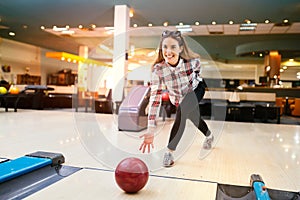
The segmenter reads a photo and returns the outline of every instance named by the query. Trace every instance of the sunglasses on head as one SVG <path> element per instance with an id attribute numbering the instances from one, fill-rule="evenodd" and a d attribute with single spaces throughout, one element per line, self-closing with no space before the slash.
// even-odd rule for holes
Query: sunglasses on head
<path id="1" fill-rule="evenodd" d="M 179 31 L 171 31 L 165 30 L 167 31 L 163 31 L 162 36 L 163 37 L 172 36 L 177 37 L 181 36 L 181 32 Z"/>

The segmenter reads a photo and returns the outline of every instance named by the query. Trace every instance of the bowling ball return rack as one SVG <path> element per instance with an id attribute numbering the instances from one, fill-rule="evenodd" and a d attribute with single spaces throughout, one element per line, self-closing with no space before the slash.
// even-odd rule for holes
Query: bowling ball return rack
<path id="1" fill-rule="evenodd" d="M 59 153 L 46 152 L 40 151 L 36 152 L 32 153 L 12 160 L 4 158 L 0 158 L 0 199 L 22 199 L 64 178 L 82 169 L 81 168 L 61 165 L 66 161 L 63 155 Z"/>

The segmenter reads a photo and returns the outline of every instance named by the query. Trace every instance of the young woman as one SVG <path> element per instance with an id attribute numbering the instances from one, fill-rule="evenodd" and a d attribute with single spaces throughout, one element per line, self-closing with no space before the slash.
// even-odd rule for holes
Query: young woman
<path id="1" fill-rule="evenodd" d="M 166 86 L 171 103 L 177 107 L 175 120 L 171 130 L 168 146 L 168 151 L 164 154 L 163 165 L 168 168 L 174 164 L 174 158 L 171 152 L 175 151 L 184 131 L 187 119 L 190 119 L 193 123 L 206 137 L 203 146 L 206 149 L 211 149 L 214 138 L 204 120 L 200 118 L 199 103 L 204 95 L 206 86 L 201 76 L 200 56 L 189 49 L 184 39 L 179 31 L 164 31 L 161 38 L 158 56 L 153 66 L 151 85 L 151 95 L 149 104 L 148 121 L 148 129 L 147 133 L 141 136 L 144 140 L 139 149 L 144 153 L 146 149 L 149 154 L 151 146 L 153 148 L 154 133 L 156 125 L 156 117 L 161 104 L 162 92 L 163 86 Z"/>

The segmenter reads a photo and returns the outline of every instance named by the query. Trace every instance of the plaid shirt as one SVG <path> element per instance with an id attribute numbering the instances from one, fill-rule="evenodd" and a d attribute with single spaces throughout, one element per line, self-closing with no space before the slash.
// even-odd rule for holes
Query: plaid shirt
<path id="1" fill-rule="evenodd" d="M 148 120 L 148 127 L 156 127 L 156 117 L 158 113 L 161 103 L 162 95 L 162 91 L 165 85 L 169 93 L 170 102 L 177 107 L 180 103 L 185 95 L 189 92 L 196 88 L 199 82 L 203 80 L 200 77 L 201 72 L 200 59 L 192 59 L 188 61 L 181 58 L 177 66 L 173 67 L 168 64 L 164 61 L 155 65 L 152 74 L 151 93 L 149 105 Z"/>

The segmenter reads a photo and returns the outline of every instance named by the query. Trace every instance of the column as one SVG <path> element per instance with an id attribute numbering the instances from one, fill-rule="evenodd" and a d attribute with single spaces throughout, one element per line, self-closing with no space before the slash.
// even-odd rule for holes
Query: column
<path id="1" fill-rule="evenodd" d="M 87 91 L 88 69 L 88 65 L 84 63 L 80 62 L 78 64 L 78 68 L 77 81 L 78 91 L 83 92 L 83 91 Z M 80 46 L 79 49 L 79 56 L 84 58 L 88 58 L 88 47 L 86 46 Z"/>
<path id="2" fill-rule="evenodd" d="M 265 57 L 264 63 L 265 67 L 265 74 L 268 78 L 269 80 L 269 84 L 278 84 L 278 82 L 280 78 L 280 71 L 281 55 L 277 52 L 279 51 L 270 51 L 268 56 L 267 54 Z"/>
<path id="3" fill-rule="evenodd" d="M 112 96 L 114 103 L 122 101 L 124 93 L 124 89 L 126 82 L 126 77 L 128 65 L 127 60 L 127 52 L 129 45 L 129 36 L 128 31 L 130 23 L 130 19 L 129 14 L 130 9 L 125 5 L 116 5 L 114 13 L 114 39 L 113 62 L 113 68 L 114 84 L 112 90 Z"/>

